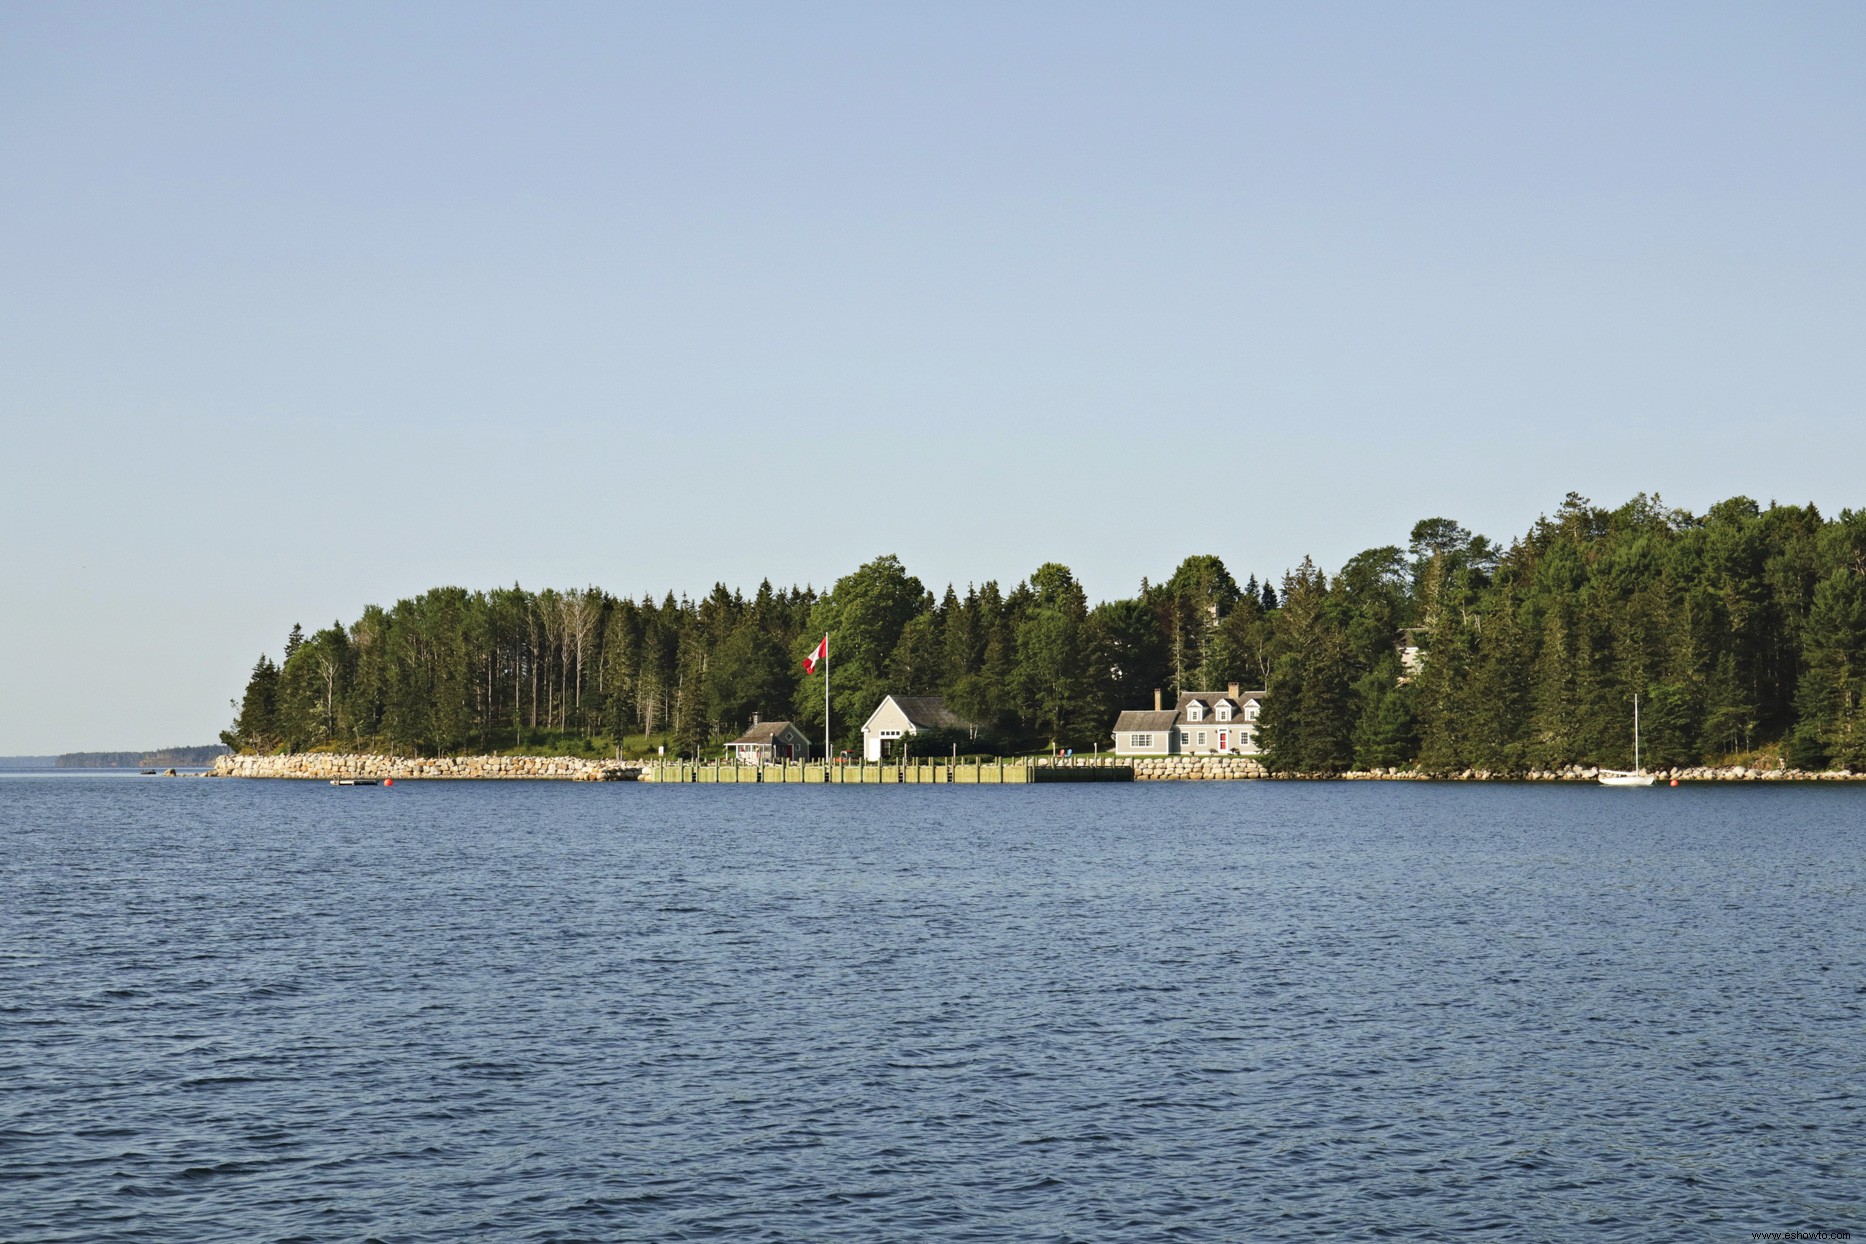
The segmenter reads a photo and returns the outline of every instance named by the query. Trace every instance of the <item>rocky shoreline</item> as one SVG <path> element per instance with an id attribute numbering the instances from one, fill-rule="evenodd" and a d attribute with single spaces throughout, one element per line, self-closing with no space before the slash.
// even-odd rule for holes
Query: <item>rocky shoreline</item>
<path id="1" fill-rule="evenodd" d="M 1236 780 L 1262 779 L 1271 776 L 1261 763 L 1253 757 L 1172 755 L 1168 756 L 1120 757 L 1119 763 L 1133 765 L 1135 781 Z"/>
<path id="2" fill-rule="evenodd" d="M 1171 756 L 1132 759 L 1136 781 L 1179 780 L 1272 780 L 1571 782 L 1596 783 L 1602 770 L 1593 766 L 1571 766 L 1557 770 L 1532 770 L 1521 774 L 1472 769 L 1457 772 L 1437 773 L 1401 768 L 1380 768 L 1339 773 L 1271 773 L 1255 757 Z M 1751 782 L 1866 781 L 1866 773 L 1738 766 L 1698 767 L 1649 770 L 1658 782 Z"/>
<path id="3" fill-rule="evenodd" d="M 615 781 L 636 780 L 643 768 L 638 762 L 594 761 L 570 757 L 486 756 L 452 757 L 398 757 L 369 754 L 309 753 L 286 755 L 223 755 L 204 776 L 267 779 L 329 780 L 348 778 L 407 780 L 556 780 Z"/>
<path id="4" fill-rule="evenodd" d="M 1348 772 L 1335 776 L 1343 780 L 1558 782 L 1596 782 L 1602 771 L 1599 767 L 1572 766 L 1559 770 L 1534 770 L 1524 773 L 1506 773 L 1478 770 L 1436 774 L 1395 768 Z M 1648 770 L 1660 782 L 1753 782 L 1866 781 L 1866 774 L 1844 770 L 1830 771 L 1810 771 L 1782 768 L 1763 769 L 1738 765 L 1727 767 L 1694 767 Z M 1291 777 L 1307 778 L 1321 775 L 1287 775 Z"/>

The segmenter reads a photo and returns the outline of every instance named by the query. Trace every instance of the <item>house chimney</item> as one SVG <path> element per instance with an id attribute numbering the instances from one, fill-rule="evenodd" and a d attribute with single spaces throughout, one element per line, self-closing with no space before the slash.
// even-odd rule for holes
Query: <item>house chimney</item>
<path id="1" fill-rule="evenodd" d="M 1154 691 L 1154 712 L 1162 711 L 1162 690 L 1157 687 Z"/>
<path id="2" fill-rule="evenodd" d="M 755 727 L 759 722 L 759 714 L 756 710 L 753 716 L 753 721 L 752 723 Z M 1234 685 L 1234 691 L 1235 689 L 1235 683 Z"/>
<path id="3" fill-rule="evenodd" d="M 1234 681 L 1228 684 L 1229 697 L 1235 701 L 1240 698 L 1240 684 Z"/>

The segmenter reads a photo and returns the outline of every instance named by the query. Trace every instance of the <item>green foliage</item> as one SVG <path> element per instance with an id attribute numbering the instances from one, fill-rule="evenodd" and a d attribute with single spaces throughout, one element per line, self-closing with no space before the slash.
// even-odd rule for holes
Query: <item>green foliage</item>
<path id="1" fill-rule="evenodd" d="M 1815 588 L 1804 632 L 1804 652 L 1807 669 L 1799 685 L 1796 704 L 1801 721 L 1791 739 L 1792 763 L 1817 760 L 1845 769 L 1866 770 L 1866 575 L 1852 565 L 1832 571 Z"/>
<path id="2" fill-rule="evenodd" d="M 1275 771 L 1297 773 L 1331 773 L 1346 770 L 1353 762 L 1354 698 L 1351 693 L 1352 667 L 1339 612 L 1330 608 L 1327 577 L 1306 557 L 1301 566 L 1284 580 L 1275 655 L 1268 684 L 1261 729 L 1269 748 L 1269 764 Z"/>
<path id="3" fill-rule="evenodd" d="M 1143 598 L 1106 602 L 1095 607 L 1084 621 L 1085 643 L 1095 664 L 1087 673 L 1093 684 L 1092 694 L 1099 705 L 1121 708 L 1150 704 L 1153 689 L 1166 687 L 1170 669 L 1167 641 L 1159 626 L 1157 613 Z"/>
<path id="4" fill-rule="evenodd" d="M 758 716 L 771 719 L 779 718 L 792 697 L 800 670 L 781 641 L 754 617 L 748 616 L 739 622 L 713 653 L 706 669 L 708 711 L 712 721 L 740 725 Z"/>
<path id="5" fill-rule="evenodd" d="M 908 575 L 897 557 L 886 554 L 838 580 L 831 591 L 815 601 L 808 627 L 793 640 L 792 655 L 799 666 L 826 633 L 829 637 L 829 672 L 832 716 L 831 736 L 837 749 L 857 746 L 860 726 L 884 696 L 895 691 L 889 680 L 889 667 L 909 623 L 932 604 L 920 580 Z M 793 699 L 792 719 L 812 738 L 821 738 L 823 731 L 823 669 L 797 683 Z"/>
<path id="6" fill-rule="evenodd" d="M 1244 659 L 1223 628 L 1226 620 L 1236 609 L 1244 595 L 1220 559 L 1211 555 L 1187 557 L 1164 584 L 1143 591 L 1142 595 L 1154 608 L 1166 651 L 1166 686 L 1175 697 L 1184 690 L 1221 685 Z"/>
<path id="7" fill-rule="evenodd" d="M 279 671 L 268 655 L 262 654 L 256 662 L 241 700 L 234 724 L 229 730 L 221 733 L 221 741 L 229 747 L 242 752 L 269 752 L 279 745 L 277 715 Z"/>
<path id="8" fill-rule="evenodd" d="M 758 717 L 789 716 L 814 740 L 823 732 L 823 673 L 805 676 L 800 661 L 829 633 L 834 741 L 853 749 L 862 723 L 886 693 L 936 695 L 990 735 L 989 749 L 968 737 L 961 752 L 1094 746 L 1121 709 L 1150 706 L 1153 690 L 1266 687 L 1262 732 L 1276 770 L 1331 773 L 1353 766 L 1511 772 L 1576 763 L 1630 765 L 1633 696 L 1640 696 L 1645 761 L 1660 768 L 1772 748 L 1800 767 L 1866 767 L 1866 514 L 1728 500 L 1695 517 L 1643 494 L 1612 510 L 1574 494 L 1505 548 L 1442 516 L 1417 523 L 1405 544 L 1369 548 L 1329 577 L 1307 560 L 1275 589 L 1253 576 L 1241 588 L 1218 557 L 1190 556 L 1165 581 L 1093 607 L 1068 567 L 1049 562 L 1006 591 L 992 581 L 934 595 L 892 555 L 870 560 L 824 592 L 762 584 L 751 600 L 720 585 L 701 598 L 621 599 L 597 590 L 435 589 L 308 635 L 294 626 L 283 660 L 259 659 L 224 741 L 243 751 L 337 747 L 394 752 L 559 751 L 593 755 L 663 743 L 675 754 L 710 754 Z"/>
<path id="9" fill-rule="evenodd" d="M 1357 720 L 1354 737 L 1355 767 L 1361 769 L 1404 767 L 1418 754 L 1418 731 L 1412 688 L 1398 682 L 1398 662 L 1394 661 L 1377 668 L 1359 680 L 1355 688 Z"/>
<path id="10" fill-rule="evenodd" d="M 1093 655 L 1085 625 L 1088 614 L 1086 596 L 1067 567 L 1047 562 L 1031 578 L 1032 599 L 1016 629 L 1018 660 L 1015 679 L 1024 718 L 1033 735 L 1066 747 L 1079 742 L 1086 747 L 1105 732 L 1108 722 L 1092 695 L 1091 667 Z"/>

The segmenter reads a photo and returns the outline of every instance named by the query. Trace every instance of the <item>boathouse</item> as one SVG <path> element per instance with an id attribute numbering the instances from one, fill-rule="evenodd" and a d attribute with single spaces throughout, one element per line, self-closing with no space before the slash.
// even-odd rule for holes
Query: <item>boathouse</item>
<path id="1" fill-rule="evenodd" d="M 941 696 L 900 696 L 888 695 L 862 726 L 865 759 L 872 762 L 881 760 L 885 743 L 928 730 L 960 730 L 976 736 L 978 727 L 947 708 Z"/>
<path id="2" fill-rule="evenodd" d="M 786 760 L 807 759 L 811 753 L 809 739 L 790 721 L 760 722 L 754 720 L 754 724 L 744 734 L 727 745 L 737 763 L 757 765 Z"/>

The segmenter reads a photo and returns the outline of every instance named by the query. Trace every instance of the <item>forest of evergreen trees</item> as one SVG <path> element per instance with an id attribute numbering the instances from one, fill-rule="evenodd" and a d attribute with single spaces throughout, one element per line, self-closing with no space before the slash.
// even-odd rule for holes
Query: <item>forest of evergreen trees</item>
<path id="1" fill-rule="evenodd" d="M 1407 546 L 1372 547 L 1329 576 L 1306 560 L 1277 584 L 1239 583 L 1217 556 L 1194 556 L 1132 597 L 1092 605 L 1067 567 L 1047 563 L 1007 591 L 994 582 L 933 594 L 891 555 L 869 562 L 823 591 L 762 585 L 750 598 L 720 586 L 702 598 L 619 599 L 599 590 L 436 589 L 308 635 L 294 626 L 281 662 L 261 656 L 224 741 L 242 752 L 331 748 L 425 754 L 575 748 L 591 752 L 664 740 L 673 754 L 701 754 L 733 737 L 755 716 L 788 718 L 820 737 L 824 699 L 801 662 L 824 632 L 832 637 L 834 735 L 847 748 L 884 693 L 937 694 L 1008 749 L 1104 746 L 1119 709 L 1151 706 L 1153 690 L 1217 688 L 1234 681 L 1268 690 L 1263 729 L 1273 769 L 1321 773 L 1379 766 L 1510 772 L 1575 763 L 1629 765 L 1632 698 L 1640 695 L 1647 764 L 1673 767 L 1775 748 L 1796 768 L 1866 768 L 1866 512 L 1826 520 L 1814 509 L 1730 499 L 1697 517 L 1643 495 L 1611 511 L 1574 495 L 1505 548 L 1440 517 L 1417 523 Z M 1404 676 L 1401 647 L 1422 650 L 1416 677 Z"/>

